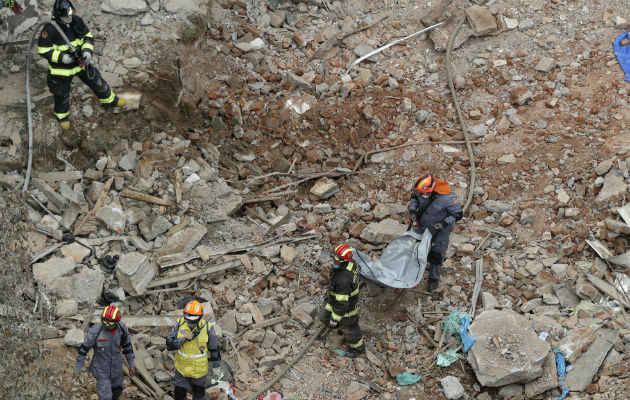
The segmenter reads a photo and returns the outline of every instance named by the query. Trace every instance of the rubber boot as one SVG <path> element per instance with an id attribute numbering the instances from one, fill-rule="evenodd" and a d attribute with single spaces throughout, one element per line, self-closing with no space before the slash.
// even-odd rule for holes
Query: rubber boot
<path id="1" fill-rule="evenodd" d="M 439 286 L 439 279 L 429 279 L 428 287 L 428 291 L 431 292 L 435 291 Z"/>
<path id="2" fill-rule="evenodd" d="M 59 124 L 62 129 L 62 130 L 66 131 L 70 129 L 70 121 L 66 120 L 67 121 L 63 121 Z"/>
<path id="3" fill-rule="evenodd" d="M 124 98 L 117 98 L 117 101 L 113 104 L 115 104 L 115 107 L 122 107 L 126 105 L 126 102 Z"/>
<path id="4" fill-rule="evenodd" d="M 116 387 L 112 388 L 112 400 L 119 400 L 120 397 L 123 391 L 123 388 L 121 387 Z"/>
<path id="5" fill-rule="evenodd" d="M 365 352 L 365 347 L 366 346 L 362 345 L 359 347 L 355 348 L 351 348 L 346 352 L 345 356 L 349 358 L 355 358 L 359 356 Z"/>

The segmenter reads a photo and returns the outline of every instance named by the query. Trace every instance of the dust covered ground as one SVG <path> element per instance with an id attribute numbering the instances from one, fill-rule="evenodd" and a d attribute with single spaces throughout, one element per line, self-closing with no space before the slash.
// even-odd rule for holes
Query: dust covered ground
<path id="1" fill-rule="evenodd" d="M 290 321 L 263 330 L 262 335 L 279 336 L 269 347 L 246 319 L 235 321 L 237 332 L 222 341 L 222 355 L 234 371 L 238 398 L 246 398 L 274 376 L 317 329 L 319 322 L 306 323 L 294 310 L 319 308 L 327 286 L 328 250 L 342 241 L 377 258 L 392 233 L 371 234 L 370 224 L 388 219 L 406 228 L 409 187 L 427 171 L 449 182 L 463 205 L 466 199 L 471 165 L 447 83 L 444 48 L 455 24 L 470 3 L 456 0 L 429 22 L 426 18 L 441 2 L 389 1 L 313 1 L 309 2 L 195 1 L 192 9 L 178 9 L 173 1 L 148 1 L 144 10 L 128 16 L 101 11 L 103 0 L 76 4 L 97 38 L 98 67 L 117 83 L 115 91 L 135 90 L 143 94 L 139 110 L 116 114 L 102 109 L 86 87 L 75 81 L 71 98 L 72 131 L 62 135 L 52 114 L 52 98 L 46 93 L 44 66 L 33 65 L 34 173 L 68 169 L 100 171 L 101 182 L 108 176 L 122 177 L 125 184 L 174 200 L 173 182 L 178 171 L 189 178 L 192 161 L 211 172 L 203 181 L 222 180 L 241 201 L 215 221 L 206 214 L 210 206 L 191 198 L 191 206 L 159 210 L 175 225 L 189 216 L 208 228 L 201 244 L 216 247 L 264 242 L 263 234 L 271 224 L 246 210 L 250 207 L 270 221 L 291 213 L 290 226 L 278 236 L 291 238 L 313 230 L 319 239 L 246 254 L 243 268 L 204 277 L 179 291 L 128 298 L 121 303 L 126 314 L 171 314 L 179 300 L 204 290 L 220 326 L 232 312 L 253 314 L 250 303 L 262 310 L 265 318 L 289 315 Z M 426 279 L 413 290 L 362 291 L 360 320 L 369 354 L 351 361 L 331 351 L 343 345 L 334 332 L 315 342 L 304 358 L 273 387 L 287 399 L 444 399 L 441 377 L 457 376 L 470 400 L 485 392 L 492 399 L 525 395 L 482 386 L 465 356 L 448 367 L 437 367 L 432 357 L 440 334 L 437 324 L 453 309 L 468 312 L 475 282 L 475 260 L 484 259 L 483 291 L 495 297 L 499 309 L 511 309 L 526 316 L 544 315 L 562 326 L 562 332 L 548 335 L 547 343 L 555 348 L 569 331 L 588 324 L 619 330 L 618 340 L 585 392 L 572 392 L 568 398 L 627 399 L 629 329 L 618 306 L 577 316 L 558 299 L 551 286 L 567 282 L 581 299 L 598 305 L 607 295 L 583 289 L 588 272 L 613 280 L 622 267 L 595 269 L 597 255 L 584 240 L 599 239 L 614 255 L 627 252 L 629 232 L 615 208 L 626 205 L 629 146 L 629 87 L 612 49 L 613 38 L 627 30 L 628 5 L 621 1 L 492 1 L 488 8 L 498 25 L 491 35 L 474 36 L 468 23 L 458 36 L 465 41 L 453 51 L 454 80 L 474 148 L 477 179 L 466 218 L 455 224 L 438 294 L 426 293 Z M 23 43 L 3 45 L 0 72 L 0 155 L 2 207 L 2 305 L 8 306 L 2 347 L 37 377 L 28 378 L 39 384 L 26 388 L 9 363 L 3 365 L 2 385 L 13 398 L 46 398 L 45 391 L 57 392 L 52 398 L 94 398 L 94 380 L 84 372 L 76 382 L 71 376 L 76 350 L 63 344 L 64 333 L 83 324 L 75 315 L 60 316 L 43 305 L 28 259 L 35 241 L 51 246 L 53 240 L 26 234 L 46 213 L 20 194 L 27 151 Z M 141 327 L 131 333 L 142 336 L 157 367 L 151 370 L 159 384 L 172 394 L 172 360 L 160 341 L 169 329 Z M 359 45 L 378 47 L 445 18 L 449 23 L 430 34 L 398 44 L 345 73 L 348 64 L 364 51 Z M 142 166 L 123 171 L 120 160 L 133 149 L 145 161 L 189 139 L 190 144 L 147 173 Z M 313 179 L 294 184 L 301 177 L 326 171 L 334 172 L 338 193 L 323 199 L 312 193 Z M 416 385 L 399 386 L 393 376 L 406 370 L 423 376 Z M 122 399 L 148 398 L 143 392 L 127 382 Z M 156 238 L 148 241 L 152 263 L 167 239 Z M 107 237 L 111 230 L 101 221 L 89 238 Z M 425 143 L 373 154 L 367 152 L 412 142 Z M 81 183 L 89 202 L 93 179 L 84 177 Z M 561 390 L 554 388 L 532 398 L 557 398 Z M 105 290 L 119 287 L 116 277 L 105 277 Z M 99 249 L 112 254 L 126 252 L 119 244 Z M 178 273 L 201 267 L 197 261 L 178 267 Z M 140 236 L 137 222 L 128 224 L 126 233 Z M 265 48 L 253 50 L 251 42 L 261 37 Z M 88 311 L 91 304 L 79 303 L 78 317 Z M 352 33 L 385 17 L 389 18 L 360 33 Z M 246 202 L 281 192 L 274 200 Z M 105 157 L 106 167 L 99 170 L 96 163 Z M 40 7 L 48 11 L 52 1 L 43 1 Z M 479 298 L 476 315 L 486 307 Z M 192 183 L 184 189 L 184 200 L 193 188 Z M 126 210 L 136 203 L 121 203 Z"/>

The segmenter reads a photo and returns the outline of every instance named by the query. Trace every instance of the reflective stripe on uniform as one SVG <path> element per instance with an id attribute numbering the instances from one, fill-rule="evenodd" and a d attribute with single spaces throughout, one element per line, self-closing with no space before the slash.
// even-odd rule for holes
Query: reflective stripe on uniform
<path id="1" fill-rule="evenodd" d="M 52 48 L 54 47 L 38 47 L 38 54 L 44 54 L 54 49 Z"/>
<path id="2" fill-rule="evenodd" d="M 112 103 L 115 97 L 115 95 L 113 91 L 111 91 L 111 93 L 109 97 L 105 99 L 99 99 L 100 103 L 105 104 L 107 104 Z"/>
<path id="3" fill-rule="evenodd" d="M 359 287 L 357 287 L 350 295 L 350 297 L 358 295 L 359 291 Z"/>
<path id="4" fill-rule="evenodd" d="M 334 313 L 332 306 L 328 303 L 327 303 L 325 307 L 327 311 L 331 312 L 331 318 L 337 321 L 341 320 L 341 318 L 350 317 L 356 315 L 358 312 L 359 306 L 357 305 L 354 310 L 351 311 L 346 313 L 342 316 L 338 316 L 340 315 Z"/>
<path id="5" fill-rule="evenodd" d="M 54 113 L 56 117 L 60 120 L 69 116 L 69 112 L 65 112 L 67 113 Z"/>
<path id="6" fill-rule="evenodd" d="M 56 63 L 60 62 L 58 60 L 61 53 L 59 50 L 55 49 L 52 54 L 51 59 L 51 61 Z"/>
<path id="7" fill-rule="evenodd" d="M 88 43 L 84 43 L 82 46 L 82 48 L 83 50 L 88 49 L 93 51 L 94 50 L 94 46 L 92 44 Z"/>
<path id="8" fill-rule="evenodd" d="M 186 358 L 196 359 L 197 358 L 207 357 L 207 352 L 200 354 L 188 354 L 181 352 L 183 351 L 178 350 L 178 354 Z"/>
<path id="9" fill-rule="evenodd" d="M 331 295 L 334 296 L 337 301 L 348 301 L 350 296 L 348 295 L 339 294 L 333 293 L 331 291 Z"/>
<path id="10" fill-rule="evenodd" d="M 363 336 L 357 343 L 353 344 L 349 344 L 350 347 L 353 348 L 357 348 L 364 344 Z"/>
<path id="11" fill-rule="evenodd" d="M 49 65 L 48 68 L 51 74 L 54 75 L 67 76 L 71 76 L 81 71 L 83 68 L 79 66 L 70 69 L 54 68 L 53 67 Z"/>
<path id="12" fill-rule="evenodd" d="M 90 30 L 88 33 L 84 35 L 84 38 L 93 38 L 93 36 Z"/>

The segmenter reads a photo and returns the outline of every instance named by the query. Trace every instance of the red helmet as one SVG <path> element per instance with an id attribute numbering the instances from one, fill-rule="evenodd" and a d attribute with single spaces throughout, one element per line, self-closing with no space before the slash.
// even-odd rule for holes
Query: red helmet
<path id="1" fill-rule="evenodd" d="M 195 321 L 199 319 L 203 314 L 203 307 L 197 300 L 193 300 L 188 302 L 184 310 L 184 318 L 190 321 Z"/>
<path id="2" fill-rule="evenodd" d="M 101 320 L 104 325 L 111 330 L 111 329 L 115 329 L 114 328 L 121 319 L 121 311 L 116 307 L 111 305 L 106 307 L 101 315 Z"/>
<path id="3" fill-rule="evenodd" d="M 335 262 L 336 261 L 340 261 L 338 262 L 344 261 L 349 262 L 353 260 L 353 254 L 352 250 L 350 246 L 346 244 L 341 244 L 335 248 L 334 255 Z"/>
<path id="4" fill-rule="evenodd" d="M 426 174 L 416 181 L 414 185 L 414 190 L 415 190 L 424 194 L 428 194 L 433 192 L 436 186 L 436 180 L 431 174 Z"/>

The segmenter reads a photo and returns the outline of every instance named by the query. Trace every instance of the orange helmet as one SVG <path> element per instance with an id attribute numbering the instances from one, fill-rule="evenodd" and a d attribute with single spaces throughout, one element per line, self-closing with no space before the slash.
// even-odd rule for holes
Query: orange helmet
<path id="1" fill-rule="evenodd" d="M 199 319 L 203 314 L 203 307 L 197 300 L 193 300 L 188 302 L 184 310 L 184 318 L 190 321 L 195 321 Z"/>
<path id="2" fill-rule="evenodd" d="M 353 260 L 353 254 L 352 250 L 350 246 L 346 244 L 342 244 L 338 246 L 335 249 L 333 257 L 334 257 L 335 261 L 340 262 L 344 261 L 349 262 Z"/>
<path id="3" fill-rule="evenodd" d="M 416 181 L 413 189 L 424 194 L 428 194 L 433 192 L 436 186 L 437 181 L 432 175 L 426 174 Z"/>
<path id="4" fill-rule="evenodd" d="M 104 325 L 108 328 L 112 329 L 121 319 L 121 311 L 116 307 L 111 305 L 106 307 L 101 315 L 101 320 Z"/>

